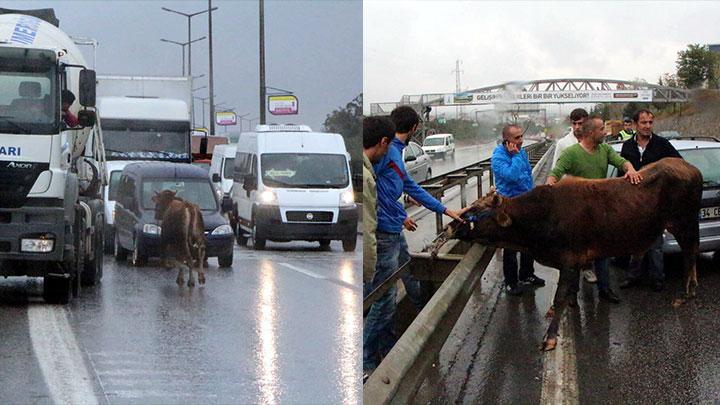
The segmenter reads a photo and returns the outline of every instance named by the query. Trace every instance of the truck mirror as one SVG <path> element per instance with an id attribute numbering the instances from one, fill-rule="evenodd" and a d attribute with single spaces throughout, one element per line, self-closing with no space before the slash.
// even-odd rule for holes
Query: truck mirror
<path id="1" fill-rule="evenodd" d="M 80 104 L 86 107 L 94 107 L 96 102 L 96 74 L 94 70 L 84 69 L 80 71 L 80 87 L 79 100 Z"/>
<path id="2" fill-rule="evenodd" d="M 221 204 L 221 209 L 223 213 L 229 212 L 232 211 L 233 206 L 232 199 L 228 196 L 223 196 L 223 198 Z"/>
<path id="3" fill-rule="evenodd" d="M 251 174 L 247 174 L 244 176 L 244 180 L 243 189 L 247 191 L 249 197 L 249 193 L 253 190 L 257 190 L 257 178 L 255 175 Z"/>
<path id="4" fill-rule="evenodd" d="M 80 126 L 85 127 L 94 127 L 96 120 L 96 115 L 94 111 L 88 110 L 80 110 L 78 113 L 78 122 Z"/>

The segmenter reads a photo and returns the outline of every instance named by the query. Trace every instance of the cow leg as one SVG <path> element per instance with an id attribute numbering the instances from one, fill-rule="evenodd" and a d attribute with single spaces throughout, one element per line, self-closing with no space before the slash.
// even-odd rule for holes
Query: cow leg
<path id="1" fill-rule="evenodd" d="M 575 269 L 561 269 L 558 283 L 554 298 L 553 303 L 546 315 L 550 322 L 543 342 L 541 348 L 542 351 L 549 351 L 554 350 L 557 344 L 557 340 L 559 324 L 565 309 L 568 304 L 568 296 L 572 294 L 568 289 L 569 283 L 576 279 L 572 273 L 579 271 Z"/>
<path id="2" fill-rule="evenodd" d="M 189 259 L 187 267 L 189 272 L 188 284 L 187 282 L 188 287 L 194 287 L 195 285 L 195 279 L 193 271 L 193 261 Z"/>
<path id="3" fill-rule="evenodd" d="M 177 269 L 178 267 L 178 275 L 176 279 L 176 284 L 177 282 L 178 286 L 182 287 L 184 283 L 183 268 L 181 263 L 176 263 L 178 264 Z"/>
<path id="4" fill-rule="evenodd" d="M 199 263 L 198 270 L 198 281 L 201 285 L 205 284 L 205 278 L 204 267 L 205 269 L 204 263 L 206 259 L 205 256 L 205 248 L 203 244 L 199 245 L 197 250 L 198 252 Z"/>
<path id="5" fill-rule="evenodd" d="M 682 227 L 678 226 L 672 227 L 670 230 L 676 238 L 682 251 L 685 276 L 685 291 L 687 299 L 696 297 L 696 290 L 698 285 L 696 263 L 699 252 L 699 228 L 697 223 L 689 226 L 686 224 Z"/>

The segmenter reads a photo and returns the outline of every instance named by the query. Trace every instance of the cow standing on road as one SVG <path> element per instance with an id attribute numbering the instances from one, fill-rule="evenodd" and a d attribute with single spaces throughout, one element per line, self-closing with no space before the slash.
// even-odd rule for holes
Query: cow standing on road
<path id="1" fill-rule="evenodd" d="M 678 158 L 667 158 L 647 166 L 640 171 L 643 181 L 637 186 L 621 178 L 595 180 L 567 177 L 554 185 L 539 186 L 529 192 L 513 198 L 503 198 L 492 191 L 465 209 L 466 222 L 453 221 L 447 227 L 440 241 L 452 238 L 472 241 L 498 247 L 529 251 L 538 263 L 560 269 L 560 276 L 553 304 L 546 315 L 551 319 L 542 348 L 547 351 L 556 348 L 559 322 L 568 299 L 568 283 L 577 277 L 576 270 L 588 266 L 594 259 L 631 254 L 640 255 L 649 249 L 666 228 L 674 235 L 682 250 L 685 270 L 685 291 L 687 297 L 694 297 L 697 285 L 696 258 L 699 251 L 699 234 L 698 215 L 702 194 L 702 175 L 697 168 Z M 440 242 L 432 249 L 437 252 Z"/>
<path id="2" fill-rule="evenodd" d="M 192 268 L 196 266 L 198 274 L 198 283 L 205 284 L 205 278 L 203 264 L 205 257 L 204 223 L 201 212 L 198 206 L 175 196 L 176 191 L 164 190 L 152 196 L 152 200 L 156 205 L 155 219 L 161 221 L 161 252 L 163 260 L 168 268 L 178 267 L 179 271 L 176 281 L 180 287 L 184 284 L 183 270 L 182 265 L 187 265 L 189 272 L 188 287 L 194 287 L 195 281 Z"/>

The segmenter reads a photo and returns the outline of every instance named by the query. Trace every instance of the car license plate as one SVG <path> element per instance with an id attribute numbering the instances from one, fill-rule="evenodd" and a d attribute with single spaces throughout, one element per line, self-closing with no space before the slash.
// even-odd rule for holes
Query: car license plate
<path id="1" fill-rule="evenodd" d="M 709 207 L 701 208 L 699 218 L 702 219 L 712 218 L 716 218 L 720 217 L 720 206 L 715 206 L 717 207 Z"/>

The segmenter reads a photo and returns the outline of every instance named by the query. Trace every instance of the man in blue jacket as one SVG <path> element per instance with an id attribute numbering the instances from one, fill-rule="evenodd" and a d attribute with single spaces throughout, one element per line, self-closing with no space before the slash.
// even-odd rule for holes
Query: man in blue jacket
<path id="1" fill-rule="evenodd" d="M 497 193 L 504 197 L 514 197 L 531 190 L 533 186 L 532 170 L 527 153 L 522 149 L 523 137 L 523 129 L 517 125 L 506 125 L 502 132 L 503 142 L 494 149 L 491 161 L 491 165 L 494 175 Z M 503 270 L 507 294 L 517 296 L 522 295 L 523 289 L 518 285 L 519 281 L 525 284 L 536 286 L 544 286 L 546 281 L 534 275 L 533 258 L 529 253 L 520 253 L 520 273 L 518 281 L 518 272 L 517 251 L 505 248 L 503 252 Z"/>
<path id="2" fill-rule="evenodd" d="M 417 225 L 407 214 L 402 204 L 398 201 L 404 191 L 424 207 L 438 213 L 443 213 L 455 219 L 462 220 L 456 211 L 450 210 L 415 183 L 406 170 L 402 156 L 402 152 L 419 125 L 420 116 L 410 107 L 402 106 L 392 111 L 391 117 L 396 127 L 396 133 L 387 154 L 373 166 L 376 176 L 377 198 L 377 262 L 373 279 L 370 283 L 364 285 L 364 295 L 367 295 L 410 259 L 407 243 L 402 233 L 403 228 L 414 232 Z M 363 366 L 366 377 L 377 365 L 380 357 L 386 355 L 395 343 L 394 324 L 396 289 L 392 287 L 373 304 L 366 318 L 363 331 Z M 422 307 L 419 283 L 408 274 L 403 279 L 404 286 L 412 302 L 418 307 Z"/>

